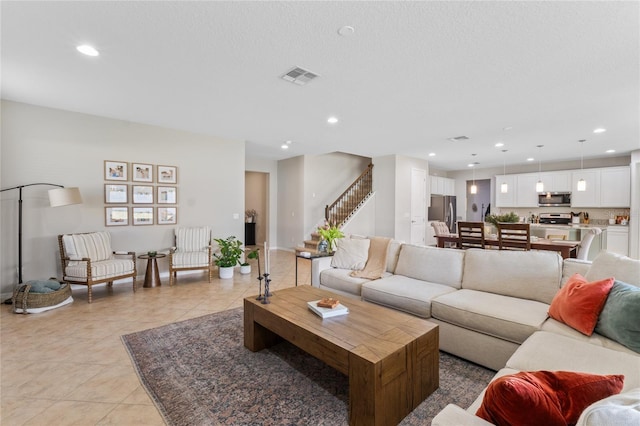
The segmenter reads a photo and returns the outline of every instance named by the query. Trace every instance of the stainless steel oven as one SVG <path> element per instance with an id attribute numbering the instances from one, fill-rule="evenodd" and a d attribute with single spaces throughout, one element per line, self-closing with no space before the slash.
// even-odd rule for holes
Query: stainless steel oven
<path id="1" fill-rule="evenodd" d="M 539 194 L 538 195 L 538 206 L 541 207 L 562 207 L 560 206 L 571 207 L 571 192 L 544 192 Z"/>

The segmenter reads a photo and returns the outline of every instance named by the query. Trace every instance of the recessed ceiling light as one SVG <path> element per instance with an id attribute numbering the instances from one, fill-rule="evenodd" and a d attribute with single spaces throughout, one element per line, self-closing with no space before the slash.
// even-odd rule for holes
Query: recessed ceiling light
<path id="1" fill-rule="evenodd" d="M 608 153 L 614 153 L 617 151 L 614 149 L 609 149 L 604 152 Z"/>
<path id="2" fill-rule="evenodd" d="M 495 147 L 500 147 L 504 146 L 504 143 L 500 142 L 499 142 L 495 144 Z"/>
<path id="3" fill-rule="evenodd" d="M 346 25 L 348 26 L 344 26 L 338 29 L 338 34 L 342 36 L 347 37 L 353 34 L 355 31 L 354 27 L 350 26 Z"/>
<path id="4" fill-rule="evenodd" d="M 332 116 L 328 118 L 327 121 L 330 124 L 336 124 L 338 122 L 338 118 L 334 116 Z"/>
<path id="5" fill-rule="evenodd" d="M 606 129 L 604 128 L 598 128 L 594 129 L 593 133 L 599 134 L 597 133 L 602 133 L 606 132 Z"/>
<path id="6" fill-rule="evenodd" d="M 427 155 L 430 157 L 432 157 L 436 155 L 436 153 L 432 152 Z"/>
<path id="7" fill-rule="evenodd" d="M 508 131 L 513 129 L 513 127 L 511 126 L 506 126 L 508 127 L 504 127 L 503 130 L 504 131 Z"/>
<path id="8" fill-rule="evenodd" d="M 80 45 L 76 47 L 78 51 L 88 56 L 92 56 L 94 57 L 99 55 L 99 52 L 93 47 L 89 45 Z"/>
<path id="9" fill-rule="evenodd" d="M 466 166 L 469 167 L 474 167 L 474 163 L 470 163 Z"/>
<path id="10" fill-rule="evenodd" d="M 529 162 L 536 160 L 532 157 L 530 157 L 525 160 Z"/>
<path id="11" fill-rule="evenodd" d="M 289 148 L 289 145 L 285 143 L 281 145 L 281 149 L 286 150 Z"/>

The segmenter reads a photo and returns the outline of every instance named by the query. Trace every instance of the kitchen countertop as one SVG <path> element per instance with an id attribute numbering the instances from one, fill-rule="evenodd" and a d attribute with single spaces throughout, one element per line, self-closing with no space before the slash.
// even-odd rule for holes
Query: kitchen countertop
<path id="1" fill-rule="evenodd" d="M 617 224 L 613 225 L 605 224 L 586 224 L 583 223 L 579 224 L 570 224 L 566 225 L 560 224 L 531 224 L 531 227 L 547 228 L 566 229 L 585 229 L 598 228 L 605 229 L 611 227 L 615 227 L 628 228 L 628 225 L 623 225 Z"/>

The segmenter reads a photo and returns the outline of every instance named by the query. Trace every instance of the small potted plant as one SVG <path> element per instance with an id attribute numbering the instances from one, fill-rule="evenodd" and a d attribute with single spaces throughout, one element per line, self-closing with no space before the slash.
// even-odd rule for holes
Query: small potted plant
<path id="1" fill-rule="evenodd" d="M 214 239 L 219 247 L 219 253 L 214 253 L 215 263 L 219 268 L 219 274 L 220 278 L 233 278 L 233 268 L 240 263 L 240 259 L 243 252 L 241 245 L 242 244 L 235 236 L 231 236 L 225 239 Z"/>
<path id="2" fill-rule="evenodd" d="M 249 209 L 245 211 L 246 222 L 249 223 L 255 223 L 256 221 L 257 213 L 255 209 Z"/>
<path id="3" fill-rule="evenodd" d="M 241 263 L 240 266 L 240 273 L 244 275 L 252 273 L 251 272 L 251 266 L 245 259 L 245 262 Z M 258 251 L 257 249 L 253 249 L 253 250 L 246 254 L 246 259 L 256 259 L 258 256 Z"/>
<path id="4" fill-rule="evenodd" d="M 326 251 L 333 252 L 336 250 L 336 240 L 345 236 L 344 234 L 337 226 L 329 224 L 328 222 L 325 222 L 325 225 L 321 227 L 318 227 L 317 232 L 320 236 L 322 240 L 327 242 Z M 324 251 L 319 246 L 320 251 Z"/>

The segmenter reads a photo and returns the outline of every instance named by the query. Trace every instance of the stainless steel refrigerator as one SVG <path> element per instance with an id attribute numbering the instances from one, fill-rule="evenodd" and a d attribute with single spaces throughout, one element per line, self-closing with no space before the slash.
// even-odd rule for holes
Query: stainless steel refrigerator
<path id="1" fill-rule="evenodd" d="M 428 210 L 428 221 L 441 221 L 446 223 L 449 228 L 450 232 L 455 233 L 456 232 L 456 196 L 431 195 L 431 204 Z"/>

